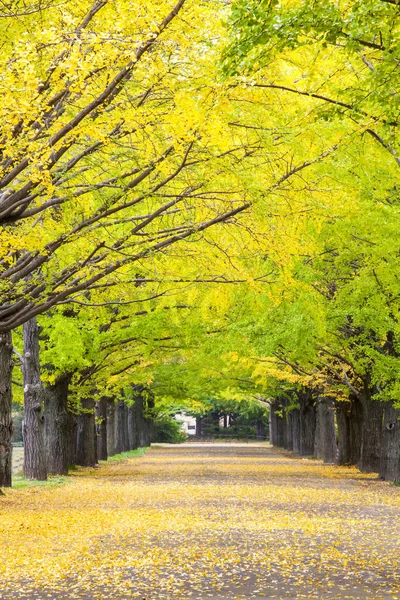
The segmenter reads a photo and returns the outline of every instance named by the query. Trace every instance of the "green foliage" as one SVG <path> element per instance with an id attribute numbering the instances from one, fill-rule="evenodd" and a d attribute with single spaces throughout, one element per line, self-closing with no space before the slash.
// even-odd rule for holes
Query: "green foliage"
<path id="1" fill-rule="evenodd" d="M 180 423 L 171 415 L 163 413 L 159 413 L 154 420 L 152 426 L 152 442 L 157 443 L 169 443 L 176 444 L 183 443 L 187 438 L 186 434 L 182 431 Z"/>

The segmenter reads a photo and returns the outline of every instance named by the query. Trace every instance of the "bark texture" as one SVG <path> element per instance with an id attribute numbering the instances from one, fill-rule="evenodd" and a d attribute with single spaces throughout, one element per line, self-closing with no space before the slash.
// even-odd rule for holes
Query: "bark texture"
<path id="1" fill-rule="evenodd" d="M 315 404 L 315 399 L 311 391 L 312 390 L 305 390 L 297 394 L 298 395 L 300 406 L 300 443 L 299 454 L 305 456 L 313 456 L 315 448 L 316 411 Z"/>
<path id="2" fill-rule="evenodd" d="M 54 384 L 45 387 L 44 392 L 45 416 L 45 439 L 47 470 L 49 474 L 55 474 L 64 475 L 68 474 L 68 469 L 71 452 L 71 420 L 68 408 L 68 391 L 71 378 L 71 374 L 67 373 L 58 377 Z"/>
<path id="3" fill-rule="evenodd" d="M 128 408 L 123 399 L 119 399 L 116 405 L 115 428 L 115 450 L 116 454 L 128 451 L 129 449 L 128 417 Z"/>
<path id="4" fill-rule="evenodd" d="M 380 469 L 381 459 L 382 429 L 384 404 L 373 399 L 369 393 L 365 393 L 362 397 L 363 414 L 362 425 L 361 446 L 359 466 L 360 470 L 364 472 L 374 472 L 378 473 Z"/>
<path id="5" fill-rule="evenodd" d="M 97 450 L 97 454 L 98 460 L 107 460 L 108 456 L 107 449 L 107 399 L 106 397 L 102 397 L 96 404 L 96 416 Z"/>
<path id="6" fill-rule="evenodd" d="M 290 414 L 292 423 L 292 438 L 293 446 L 292 448 L 293 452 L 299 454 L 300 452 L 300 413 L 298 408 L 296 408 L 291 410 Z"/>
<path id="7" fill-rule="evenodd" d="M 261 439 L 265 440 L 267 435 L 265 423 L 262 421 L 257 421 L 256 424 L 256 435 L 257 439 Z"/>
<path id="8" fill-rule="evenodd" d="M 152 426 L 151 411 L 154 406 L 154 397 L 144 386 L 140 386 L 134 386 L 134 402 L 133 407 L 135 418 L 135 422 L 136 434 L 138 438 L 138 447 L 146 447 L 151 445 Z"/>
<path id="9" fill-rule="evenodd" d="M 315 446 L 315 456 L 327 463 L 337 463 L 337 450 L 334 415 L 334 401 L 330 398 L 321 397 L 317 399 L 316 408 L 316 423 Z"/>
<path id="10" fill-rule="evenodd" d="M 77 415 L 73 413 L 69 409 L 67 410 L 68 428 L 68 465 L 72 466 L 76 465 L 77 435 Z"/>
<path id="11" fill-rule="evenodd" d="M 139 441 L 135 425 L 135 412 L 132 404 L 128 406 L 128 429 L 129 449 L 134 450 L 138 448 Z"/>
<path id="12" fill-rule="evenodd" d="M 286 437 L 285 448 L 291 451 L 293 451 L 293 421 L 292 410 L 287 410 L 286 415 Z"/>
<path id="13" fill-rule="evenodd" d="M 108 456 L 113 456 L 115 453 L 115 404 L 114 399 L 108 399 L 107 402 L 107 452 Z"/>
<path id="14" fill-rule="evenodd" d="M 202 433 L 202 417 L 196 417 L 195 433 L 196 437 L 201 437 Z"/>
<path id="15" fill-rule="evenodd" d="M 338 465 L 358 465 L 360 459 L 362 430 L 363 422 L 363 408 L 359 398 L 351 395 L 348 401 L 336 401 L 336 417 L 338 432 Z"/>
<path id="16" fill-rule="evenodd" d="M 11 445 L 13 427 L 12 424 L 12 371 L 13 367 L 12 360 L 12 337 L 10 332 L 0 334 L 0 487 L 11 487 L 12 459 L 12 443 Z"/>
<path id="17" fill-rule="evenodd" d="M 81 401 L 83 411 L 78 415 L 77 422 L 77 437 L 76 460 L 76 465 L 94 467 L 97 463 L 97 439 L 95 425 L 95 403 L 93 399 L 89 398 L 86 398 Z"/>
<path id="18" fill-rule="evenodd" d="M 23 356 L 24 402 L 24 422 L 23 427 L 24 449 L 24 477 L 28 479 L 47 480 L 47 473 L 46 456 L 44 439 L 43 388 L 40 376 L 39 347 L 39 331 L 35 317 L 24 323 L 23 330 L 24 345 Z"/>
<path id="19" fill-rule="evenodd" d="M 284 447 L 285 443 L 286 436 L 285 427 L 285 421 L 281 415 L 283 408 L 282 403 L 280 399 L 277 399 L 272 402 L 271 407 L 270 413 L 271 439 L 271 443 L 275 446 L 280 447 Z"/>
<path id="20" fill-rule="evenodd" d="M 380 478 L 386 480 L 400 482 L 400 410 L 394 408 L 392 402 L 385 402 L 384 408 L 383 419 L 382 435 L 381 456 L 379 474 Z"/>

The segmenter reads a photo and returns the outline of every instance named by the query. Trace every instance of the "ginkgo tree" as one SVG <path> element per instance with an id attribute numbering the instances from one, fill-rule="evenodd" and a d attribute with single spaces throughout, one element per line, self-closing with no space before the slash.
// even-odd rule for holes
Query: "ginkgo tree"
<path id="1" fill-rule="evenodd" d="M 253 201 L 260 200 L 258 214 L 242 227 L 259 226 L 259 239 L 266 239 L 274 228 L 267 224 L 276 209 L 285 233 L 271 237 L 283 257 L 283 237 L 289 236 L 294 245 L 304 221 L 284 221 L 280 192 L 296 204 L 296 215 L 309 203 L 309 197 L 297 195 L 302 185 L 299 173 L 316 169 L 337 150 L 341 135 L 331 145 L 314 142 L 310 156 L 308 137 L 293 145 L 299 129 L 291 126 L 297 107 L 283 115 L 280 107 L 265 106 L 261 90 L 232 86 L 221 78 L 217 60 L 226 32 L 222 24 L 224 4 L 182 2 L 136 5 L 134 23 L 131 4 L 106 2 L 84 3 L 44 7 L 39 21 L 32 12 L 2 21 L 4 83 L 8 91 L 0 108 L 3 122 L 1 200 L 2 246 L 0 328 L 2 332 L 1 370 L 5 386 L 2 396 L 4 461 L 9 475 L 10 405 L 10 330 L 71 297 L 96 300 L 104 291 L 137 284 L 156 254 L 189 239 L 200 239 L 204 233 L 222 222 L 234 227 L 237 215 L 248 212 Z M 9 36 L 10 24 L 16 26 Z"/>
<path id="2" fill-rule="evenodd" d="M 358 3 L 234 2 L 228 28 L 223 24 L 231 9 L 222 2 L 135 2 L 98 0 L 42 6 L 19 12 L 17 3 L 0 23 L 4 96 L 0 102 L 2 169 L 0 184 L 1 255 L 0 260 L 0 485 L 10 485 L 12 331 L 23 324 L 28 345 L 21 354 L 32 430 L 39 427 L 41 412 L 37 316 L 42 329 L 42 375 L 55 395 L 58 384 L 78 405 L 95 394 L 112 395 L 137 384 L 150 384 L 164 399 L 177 394 L 193 403 L 215 397 L 274 402 L 277 397 L 288 419 L 298 419 L 304 434 L 304 452 L 313 452 L 316 399 L 330 395 L 347 406 L 363 405 L 364 440 L 373 440 L 368 427 L 376 432 L 364 467 L 381 441 L 378 416 L 366 418 L 372 396 L 387 400 L 397 400 L 397 241 L 388 221 L 397 217 L 396 78 L 391 76 L 397 55 L 396 3 L 370 0 L 362 7 Z M 385 417 L 392 424 L 394 406 L 388 401 Z"/>

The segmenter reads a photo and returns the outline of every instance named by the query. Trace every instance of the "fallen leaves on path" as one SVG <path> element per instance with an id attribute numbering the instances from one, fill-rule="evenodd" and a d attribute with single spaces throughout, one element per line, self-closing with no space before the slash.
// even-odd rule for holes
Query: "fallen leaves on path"
<path id="1" fill-rule="evenodd" d="M 38 488 L 10 491 L 0 499 L 2 558 L 0 566 L 1 598 L 138 598 L 142 599 L 209 598 L 233 600 L 237 598 L 400 598 L 400 490 L 352 468 L 326 466 L 319 462 L 296 459 L 264 445 L 200 446 L 154 447 L 144 457 L 75 472 L 68 484 L 58 488 Z"/>

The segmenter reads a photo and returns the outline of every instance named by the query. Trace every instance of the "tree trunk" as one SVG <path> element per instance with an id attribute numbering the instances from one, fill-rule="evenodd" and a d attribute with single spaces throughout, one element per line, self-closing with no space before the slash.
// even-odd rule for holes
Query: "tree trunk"
<path id="1" fill-rule="evenodd" d="M 76 465 L 92 467 L 96 465 L 97 461 L 97 445 L 95 423 L 95 416 L 94 409 L 95 401 L 91 398 L 85 398 L 81 401 L 83 411 L 78 415 L 77 424 L 77 437 L 76 460 Z"/>
<path id="2" fill-rule="evenodd" d="M 316 421 L 315 400 L 311 390 L 305 390 L 298 394 L 300 405 L 300 455 L 307 456 L 313 456 L 314 454 Z"/>
<path id="3" fill-rule="evenodd" d="M 68 427 L 68 466 L 70 467 L 76 465 L 77 436 L 77 416 L 68 409 L 67 411 Z"/>
<path id="4" fill-rule="evenodd" d="M 127 416 L 126 405 L 123 399 L 119 399 L 116 405 L 115 420 L 115 451 L 117 455 L 127 450 L 126 446 Z M 128 447 L 129 449 L 129 442 Z"/>
<path id="5" fill-rule="evenodd" d="M 115 455 L 115 404 L 114 399 L 107 399 L 107 453 L 109 457 Z"/>
<path id="6" fill-rule="evenodd" d="M 338 465 L 344 465 L 355 464 L 359 461 L 352 462 L 351 441 L 350 413 L 351 405 L 349 402 L 341 401 L 336 401 L 335 405 L 336 409 L 336 418 L 338 433 Z"/>
<path id="7" fill-rule="evenodd" d="M 132 409 L 134 413 L 135 433 L 137 439 L 138 447 L 145 447 L 150 446 L 151 443 L 152 419 L 147 416 L 154 404 L 154 400 L 150 392 L 142 386 L 133 386 L 134 392 L 134 402 L 132 406 Z"/>
<path id="8" fill-rule="evenodd" d="M 361 452 L 362 434 L 364 412 L 362 404 L 358 398 L 352 395 L 350 396 L 351 402 L 349 427 L 350 429 L 350 448 L 351 454 L 350 456 L 351 460 L 350 464 L 359 464 Z"/>
<path id="9" fill-rule="evenodd" d="M 283 413 L 283 417 L 284 425 L 283 423 L 284 433 L 284 448 L 288 450 L 292 450 L 293 446 L 293 440 L 292 421 L 290 413 L 291 411 L 287 410 L 290 403 L 288 399 L 284 398 L 282 402 Z"/>
<path id="10" fill-rule="evenodd" d="M 202 433 L 202 417 L 196 417 L 196 424 L 195 433 L 196 437 L 201 437 Z"/>
<path id="11" fill-rule="evenodd" d="M 48 474 L 67 475 L 71 451 L 71 446 L 70 442 L 71 434 L 71 420 L 67 406 L 69 386 L 71 378 L 71 374 L 67 373 L 58 377 L 54 384 L 44 388 L 45 424 L 45 439 L 47 468 Z"/>
<path id="12" fill-rule="evenodd" d="M 11 487 L 12 461 L 12 432 L 13 428 L 12 423 L 12 371 L 13 367 L 12 358 L 12 353 L 13 349 L 11 332 L 0 334 L 0 487 Z"/>
<path id="13" fill-rule="evenodd" d="M 286 410 L 286 422 L 287 420 L 286 429 L 286 444 L 285 446 L 287 450 L 293 451 L 293 419 L 292 410 L 288 410 L 287 412 Z"/>
<path id="14" fill-rule="evenodd" d="M 299 454 L 300 452 L 300 413 L 298 408 L 296 408 L 291 410 L 292 429 L 293 451 L 294 453 Z"/>
<path id="15" fill-rule="evenodd" d="M 265 423 L 261 420 L 256 422 L 256 435 L 257 439 L 260 439 L 265 440 L 266 438 L 266 430 Z"/>
<path id="16" fill-rule="evenodd" d="M 323 398 L 318 398 L 316 406 L 316 423 L 315 446 L 315 456 L 327 463 L 337 463 L 337 450 L 334 415 L 334 401 L 330 398 L 321 397 Z"/>
<path id="17" fill-rule="evenodd" d="M 382 434 L 381 457 L 380 462 L 379 477 L 386 480 L 400 482 L 400 410 L 394 408 L 392 402 L 385 402 L 384 407 L 383 427 Z"/>
<path id="18" fill-rule="evenodd" d="M 269 412 L 269 440 L 273 446 L 278 446 L 278 416 L 275 411 L 277 410 L 278 405 L 275 399 L 271 404 Z"/>
<path id="19" fill-rule="evenodd" d="M 129 409 L 128 405 L 124 402 L 124 418 L 123 439 L 123 444 L 124 452 L 126 452 L 130 450 L 130 446 L 129 427 Z"/>
<path id="20" fill-rule="evenodd" d="M 288 437 L 288 430 L 287 413 L 286 408 L 288 403 L 286 398 L 281 398 L 280 401 L 281 421 L 279 422 L 281 442 L 281 447 L 287 449 Z"/>
<path id="21" fill-rule="evenodd" d="M 37 325 L 36 318 L 32 318 L 23 325 L 24 348 L 23 353 L 24 405 L 24 423 L 23 428 L 24 450 L 24 477 L 28 479 L 47 480 L 46 454 L 45 450 L 44 435 L 43 394 L 43 388 L 40 376 L 39 347 L 39 330 Z"/>
<path id="22" fill-rule="evenodd" d="M 108 460 L 107 450 L 107 398 L 102 396 L 96 404 L 96 418 L 97 448 L 98 460 Z"/>
<path id="23" fill-rule="evenodd" d="M 365 393 L 362 397 L 363 413 L 360 457 L 359 466 L 360 470 L 364 472 L 374 472 L 378 473 L 380 469 L 380 457 L 382 438 L 382 428 L 384 403 L 372 399 L 370 393 Z"/>
<path id="24" fill-rule="evenodd" d="M 128 426 L 129 448 L 131 450 L 136 450 L 139 446 L 139 441 L 138 434 L 135 421 L 135 412 L 133 404 L 128 405 Z"/>
<path id="25" fill-rule="evenodd" d="M 276 436 L 276 425 L 275 416 L 273 412 L 273 401 L 270 405 L 269 416 L 269 441 L 272 446 L 275 446 Z"/>

